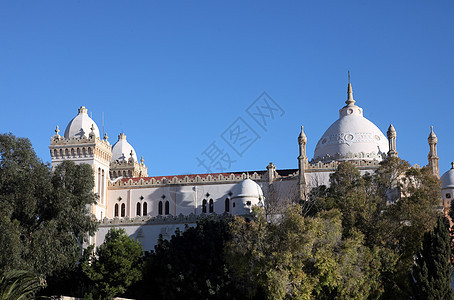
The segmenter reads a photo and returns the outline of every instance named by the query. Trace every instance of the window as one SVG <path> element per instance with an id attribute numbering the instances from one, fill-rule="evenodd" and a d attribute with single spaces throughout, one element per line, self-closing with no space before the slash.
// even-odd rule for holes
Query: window
<path id="1" fill-rule="evenodd" d="M 141 204 L 139 201 L 137 204 L 136 215 L 139 216 L 141 215 Z"/>
<path id="2" fill-rule="evenodd" d="M 202 202 L 202 213 L 206 213 L 207 211 L 207 201 L 205 198 Z"/>
<path id="3" fill-rule="evenodd" d="M 230 203 L 229 198 L 226 198 L 225 201 L 225 212 L 229 212 L 230 210 Z"/>
<path id="4" fill-rule="evenodd" d="M 165 214 L 168 215 L 169 215 L 169 208 L 170 204 L 169 206 L 169 201 L 166 201 L 165 204 Z"/>
<path id="5" fill-rule="evenodd" d="M 213 199 L 210 199 L 209 202 L 209 212 L 212 213 L 213 213 L 214 209 L 214 206 Z"/>
<path id="6" fill-rule="evenodd" d="M 159 201 L 158 208 L 158 214 L 161 215 L 163 214 L 163 206 L 162 201 Z"/>
<path id="7" fill-rule="evenodd" d="M 125 203 L 121 204 L 121 217 L 125 217 L 125 204 L 123 204 Z"/>
<path id="8" fill-rule="evenodd" d="M 147 204 L 145 201 L 143 204 L 143 216 L 147 216 Z"/>
<path id="9" fill-rule="evenodd" d="M 114 217 L 118 217 L 119 215 L 119 208 L 118 204 L 115 204 L 114 211 Z"/>
<path id="10" fill-rule="evenodd" d="M 104 196 L 105 192 L 104 194 L 105 186 L 104 188 L 105 182 L 105 172 L 106 171 L 102 170 L 102 174 L 101 187 L 101 194 L 100 199 L 101 197 L 101 203 L 104 203 Z"/>
<path id="11" fill-rule="evenodd" d="M 451 198 L 451 194 L 449 193 L 447 193 L 446 196 L 447 199 Z"/>
<path id="12" fill-rule="evenodd" d="M 98 168 L 98 179 L 97 192 L 99 197 L 101 197 L 101 168 Z"/>

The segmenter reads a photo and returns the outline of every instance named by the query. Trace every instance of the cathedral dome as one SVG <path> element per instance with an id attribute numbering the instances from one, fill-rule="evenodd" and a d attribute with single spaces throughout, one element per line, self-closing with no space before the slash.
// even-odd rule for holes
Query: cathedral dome
<path id="1" fill-rule="evenodd" d="M 137 158 L 136 153 L 134 149 L 129 143 L 126 139 L 126 135 L 122 132 L 118 137 L 118 141 L 113 145 L 112 150 L 112 155 L 111 162 L 117 161 L 121 162 L 126 160 L 126 161 L 131 157 L 131 153 L 134 161 L 137 161 Z"/>
<path id="2" fill-rule="evenodd" d="M 248 197 L 255 198 L 259 199 L 259 200 L 263 198 L 263 192 L 261 188 L 257 183 L 250 179 L 246 179 L 235 185 L 232 192 L 232 196 L 233 198 L 242 197 Z"/>
<path id="3" fill-rule="evenodd" d="M 442 184 L 442 189 L 453 188 L 454 188 L 454 163 L 452 163 L 452 168 L 443 174 L 440 179 Z"/>
<path id="4" fill-rule="evenodd" d="M 71 120 L 65 130 L 64 137 L 68 139 L 73 137 L 80 138 L 84 137 L 88 138 L 90 133 L 91 133 L 92 129 L 96 137 L 100 137 L 99 130 L 95 122 L 89 117 L 87 113 L 87 109 L 83 106 L 81 106 L 78 111 L 78 115 Z"/>
<path id="5" fill-rule="evenodd" d="M 348 99 L 345 106 L 339 111 L 339 119 L 332 124 L 326 131 L 317 144 L 314 154 L 314 161 L 329 162 L 333 160 L 358 160 L 362 159 L 369 160 L 382 160 L 389 150 L 388 140 L 383 134 L 377 126 L 363 116 L 363 109 L 356 105 L 353 99 L 351 84 L 349 82 L 348 87 Z"/>

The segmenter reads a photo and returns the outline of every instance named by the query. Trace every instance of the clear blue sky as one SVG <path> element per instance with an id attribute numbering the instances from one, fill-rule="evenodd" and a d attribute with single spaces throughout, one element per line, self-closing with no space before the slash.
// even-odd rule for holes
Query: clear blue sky
<path id="1" fill-rule="evenodd" d="M 439 139 L 440 172 L 448 170 L 454 157 L 453 103 L 454 97 L 454 1 L 175 1 L 11 1 L 0 1 L 0 66 L 1 132 L 9 132 L 31 140 L 37 153 L 45 162 L 50 160 L 48 145 L 56 125 L 64 130 L 81 105 L 85 105 L 101 129 L 103 112 L 105 128 L 113 145 L 120 131 L 124 131 L 139 157 L 143 155 L 151 175 L 162 175 L 207 172 L 196 160 L 214 142 L 234 159 L 229 171 L 262 170 L 271 160 L 279 168 L 297 168 L 298 146 L 297 142 L 300 126 L 304 125 L 308 140 L 308 156 L 312 158 L 315 145 L 324 132 L 338 117 L 338 110 L 346 101 L 347 70 L 351 70 L 355 101 L 364 108 L 365 116 L 385 133 L 391 122 L 396 129 L 399 156 L 413 164 L 426 165 L 428 149 L 427 138 L 432 124 Z M 246 110 L 265 90 L 283 110 L 263 129 L 247 114 Z M 224 131 L 240 118 L 255 132 L 257 137 L 241 155 L 233 151 L 222 138 Z"/>

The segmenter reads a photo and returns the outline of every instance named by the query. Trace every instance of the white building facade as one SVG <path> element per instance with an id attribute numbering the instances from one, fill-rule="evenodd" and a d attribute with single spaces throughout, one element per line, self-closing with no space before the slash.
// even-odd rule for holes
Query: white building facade
<path id="1" fill-rule="evenodd" d="M 101 137 L 97 125 L 89 116 L 85 107 L 79 108 L 78 113 L 69 123 L 62 137 L 59 133 L 58 125 L 49 147 L 53 168 L 64 160 L 71 160 L 78 164 L 86 163 L 92 166 L 95 180 L 94 192 L 100 196 L 98 202 L 90 207 L 90 211 L 101 222 L 98 232 L 91 242 L 99 246 L 110 228 L 115 227 L 123 227 L 129 235 L 142 243 L 144 250 L 152 250 L 161 234 L 165 238 L 170 238 L 177 228 L 183 231 L 186 226 L 194 226 L 199 218 L 211 214 L 221 218 L 223 214 L 236 215 L 248 215 L 254 205 L 264 205 L 270 192 L 281 201 L 293 201 L 306 198 L 309 191 L 316 186 L 329 183 L 329 174 L 335 171 L 340 162 L 348 161 L 358 167 L 362 173 L 374 171 L 382 160 L 388 156 L 397 156 L 395 128 L 390 124 L 386 137 L 377 126 L 363 116 L 364 110 L 356 105 L 353 96 L 352 85 L 348 83 L 347 98 L 346 105 L 339 110 L 339 118 L 326 131 L 317 143 L 313 158 L 309 161 L 306 151 L 307 139 L 302 127 L 298 138 L 299 152 L 297 169 L 277 169 L 272 162 L 261 171 L 161 176 L 148 176 L 148 171 L 143 159 L 138 160 L 135 150 L 129 143 L 124 133 L 119 133 L 117 141 L 112 147 L 108 141 L 107 134 Z M 438 158 L 436 152 L 436 137 L 432 129 L 429 139 L 430 150 L 429 157 L 429 166 L 438 177 Z M 447 178 L 443 193 L 445 202 L 454 194 L 454 167 L 441 178 Z"/>

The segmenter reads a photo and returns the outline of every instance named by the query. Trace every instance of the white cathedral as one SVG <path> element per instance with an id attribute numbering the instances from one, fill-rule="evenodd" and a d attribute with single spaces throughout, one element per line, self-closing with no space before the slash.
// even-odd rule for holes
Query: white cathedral
<path id="1" fill-rule="evenodd" d="M 264 205 L 271 190 L 274 197 L 284 200 L 304 199 L 311 188 L 322 184 L 329 185 L 329 174 L 335 171 L 340 162 L 348 161 L 358 167 L 362 174 L 374 171 L 386 156 L 397 156 L 396 145 L 396 132 L 393 126 L 389 126 L 386 138 L 377 126 L 363 116 L 363 109 L 355 104 L 351 84 L 348 85 L 346 105 L 339 110 L 339 118 L 326 131 L 317 143 L 313 158 L 310 162 L 306 153 L 307 139 L 302 126 L 298 141 L 299 147 L 298 168 L 278 170 L 272 162 L 263 170 L 244 173 L 240 172 L 159 176 L 149 176 L 142 157 L 139 161 L 135 150 L 128 142 L 124 133 L 118 134 L 118 141 L 111 147 L 106 133 L 102 138 L 96 124 L 89 116 L 85 107 L 80 107 L 77 114 L 68 124 L 63 136 L 59 135 L 58 125 L 49 147 L 53 168 L 65 160 L 71 160 L 78 164 L 86 163 L 92 166 L 95 180 L 94 192 L 99 196 L 98 202 L 90 207 L 90 211 L 101 222 L 98 231 L 91 241 L 98 246 L 103 243 L 106 234 L 111 227 L 123 227 L 128 235 L 140 241 L 144 250 L 152 250 L 160 235 L 169 239 L 178 227 L 182 231 L 186 226 L 194 226 L 199 218 L 209 214 L 220 216 L 224 214 L 239 215 L 248 215 L 254 205 Z M 441 177 L 443 206 L 447 208 L 454 193 L 454 162 L 452 168 Z M 428 157 L 428 165 L 435 176 L 439 177 L 437 149 L 437 138 L 432 127 L 428 140 L 430 149 Z"/>

